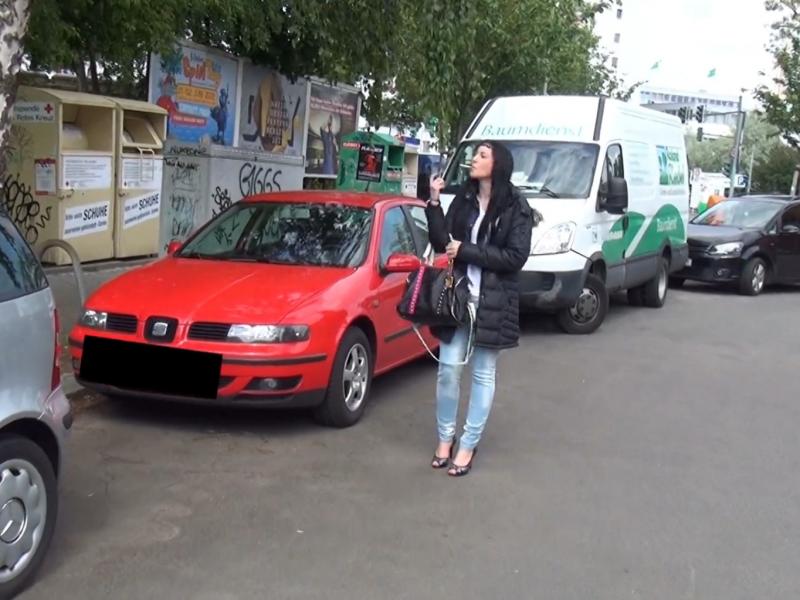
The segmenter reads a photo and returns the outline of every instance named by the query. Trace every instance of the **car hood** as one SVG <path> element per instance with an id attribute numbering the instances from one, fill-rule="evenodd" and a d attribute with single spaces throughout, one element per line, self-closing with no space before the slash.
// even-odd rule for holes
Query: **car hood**
<path id="1" fill-rule="evenodd" d="M 690 242 L 696 242 L 708 245 L 739 241 L 744 241 L 759 233 L 754 230 L 746 230 L 735 227 L 692 224 L 688 224 L 687 237 Z"/>
<path id="2" fill-rule="evenodd" d="M 168 257 L 127 273 L 102 286 L 87 302 L 87 306 L 98 310 L 136 315 L 141 319 L 150 316 L 176 317 L 183 323 L 195 321 L 259 323 L 278 323 L 300 304 L 311 299 L 355 273 L 353 268 L 311 267 Z"/>

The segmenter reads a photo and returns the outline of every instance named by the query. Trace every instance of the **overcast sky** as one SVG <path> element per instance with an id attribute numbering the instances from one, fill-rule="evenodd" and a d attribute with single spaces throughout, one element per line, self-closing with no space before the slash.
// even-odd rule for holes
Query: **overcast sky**
<path id="1" fill-rule="evenodd" d="M 765 10 L 763 0 L 623 0 L 622 42 L 619 52 L 621 70 L 628 72 L 627 83 L 646 80 L 652 85 L 688 90 L 706 90 L 713 93 L 738 95 L 741 88 L 752 89 L 769 78 L 759 77 L 759 71 L 772 72 L 773 59 L 766 49 L 770 39 L 770 26 L 776 15 Z M 716 77 L 708 79 L 707 74 L 712 69 L 716 69 Z M 659 69 L 651 70 L 651 66 L 661 60 Z"/>

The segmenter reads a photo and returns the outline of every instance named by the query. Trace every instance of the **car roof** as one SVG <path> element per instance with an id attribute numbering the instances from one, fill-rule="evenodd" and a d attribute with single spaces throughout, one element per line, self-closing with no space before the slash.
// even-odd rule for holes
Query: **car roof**
<path id="1" fill-rule="evenodd" d="M 315 203 L 329 204 L 340 204 L 362 208 L 373 208 L 383 203 L 396 200 L 401 200 L 409 202 L 414 202 L 415 198 L 397 195 L 363 192 L 350 192 L 330 190 L 298 190 L 293 191 L 266 193 L 246 197 L 243 202 Z"/>

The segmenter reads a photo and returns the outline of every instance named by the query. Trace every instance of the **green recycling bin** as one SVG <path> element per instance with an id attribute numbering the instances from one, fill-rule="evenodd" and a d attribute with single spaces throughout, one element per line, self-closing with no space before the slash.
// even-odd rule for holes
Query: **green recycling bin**
<path id="1" fill-rule="evenodd" d="M 339 161 L 339 172 L 336 189 L 352 191 L 366 191 L 393 194 L 401 194 L 404 165 L 404 145 L 390 136 L 372 132 L 358 131 L 343 137 Z"/>

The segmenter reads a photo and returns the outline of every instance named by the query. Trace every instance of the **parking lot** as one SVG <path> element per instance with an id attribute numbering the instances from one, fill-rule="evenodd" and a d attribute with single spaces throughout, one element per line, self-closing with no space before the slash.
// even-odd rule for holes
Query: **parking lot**
<path id="1" fill-rule="evenodd" d="M 787 598 L 800 596 L 800 574 L 796 568 L 800 518 L 798 369 L 800 349 L 795 313 L 800 291 L 784 287 L 753 299 L 690 284 L 673 291 L 662 310 L 631 308 L 617 300 L 602 330 L 588 337 L 563 336 L 546 318 L 526 318 L 522 346 L 501 358 L 495 407 L 470 476 L 456 480 L 428 466 L 434 446 L 434 362 L 425 359 L 376 380 L 366 418 L 352 429 L 321 429 L 300 412 L 244 412 L 82 398 L 63 480 L 59 520 L 53 544 L 35 584 L 22 598 L 326 599 L 517 598 L 576 599 Z"/>

